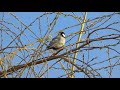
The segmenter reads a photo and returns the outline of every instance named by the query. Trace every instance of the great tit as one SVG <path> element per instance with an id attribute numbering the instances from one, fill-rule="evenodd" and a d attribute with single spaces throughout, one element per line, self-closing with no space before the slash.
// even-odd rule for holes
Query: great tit
<path id="1" fill-rule="evenodd" d="M 65 33 L 63 32 L 59 32 L 57 36 L 52 39 L 49 44 L 49 46 L 47 46 L 47 49 L 50 49 L 57 50 L 63 47 L 65 43 Z"/>

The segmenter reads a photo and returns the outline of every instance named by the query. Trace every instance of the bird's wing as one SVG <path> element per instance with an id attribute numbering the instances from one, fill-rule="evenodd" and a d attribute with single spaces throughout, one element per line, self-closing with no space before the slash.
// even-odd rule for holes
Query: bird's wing
<path id="1" fill-rule="evenodd" d="M 50 41 L 49 46 L 49 47 L 53 47 L 57 45 L 55 44 L 58 44 L 59 39 L 57 35 L 56 37 L 55 37 Z"/>
<path id="2" fill-rule="evenodd" d="M 52 45 L 58 42 L 58 39 L 57 38 L 53 38 L 52 41 L 51 40 L 49 45 L 52 46 L 54 46 Z"/>
<path id="3" fill-rule="evenodd" d="M 57 36 L 53 38 L 52 41 L 57 40 Z"/>

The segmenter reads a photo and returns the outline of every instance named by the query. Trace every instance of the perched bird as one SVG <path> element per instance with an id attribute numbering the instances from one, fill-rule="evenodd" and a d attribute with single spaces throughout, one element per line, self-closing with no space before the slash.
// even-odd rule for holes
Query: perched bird
<path id="1" fill-rule="evenodd" d="M 65 42 L 65 33 L 63 32 L 59 32 L 57 36 L 52 39 L 49 44 L 49 46 L 47 46 L 47 50 L 48 49 L 58 50 L 64 46 Z"/>

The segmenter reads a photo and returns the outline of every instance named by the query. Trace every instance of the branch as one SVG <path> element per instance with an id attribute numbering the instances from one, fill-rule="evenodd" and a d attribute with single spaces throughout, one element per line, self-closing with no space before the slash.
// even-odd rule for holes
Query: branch
<path id="1" fill-rule="evenodd" d="M 120 38 L 120 35 L 117 35 L 113 37 L 103 38 L 101 37 L 89 40 L 89 42 L 85 41 L 87 42 L 77 48 L 75 48 L 71 50 L 69 50 L 69 51 L 57 56 L 53 56 L 37 59 L 39 60 L 35 60 L 29 63 L 25 64 L 23 64 L 11 67 L 10 69 L 6 70 L 6 75 L 7 75 L 20 69 L 25 68 L 30 66 L 39 64 L 49 61 L 59 58 L 61 58 L 61 56 L 67 55 L 71 53 L 72 52 L 76 52 L 76 50 L 80 50 L 78 49 L 82 48 L 88 44 L 95 41 L 107 40 L 112 39 Z M 0 71 L 0 77 L 4 76 L 5 71 Z"/>
<path id="2" fill-rule="evenodd" d="M 79 67 L 75 64 L 73 64 L 75 63 L 71 61 L 62 56 L 60 57 L 65 60 L 67 62 L 71 64 L 76 67 L 76 68 L 82 72 L 90 78 L 91 78 L 87 72 L 83 69 Z"/>

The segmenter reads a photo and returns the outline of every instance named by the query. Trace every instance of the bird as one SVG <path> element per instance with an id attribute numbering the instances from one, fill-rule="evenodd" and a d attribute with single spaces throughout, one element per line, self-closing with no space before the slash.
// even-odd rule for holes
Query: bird
<path id="1" fill-rule="evenodd" d="M 64 46 L 65 42 L 65 34 L 62 30 L 61 32 L 59 32 L 57 36 L 52 39 L 47 47 L 47 49 L 49 49 L 58 50 Z"/>

